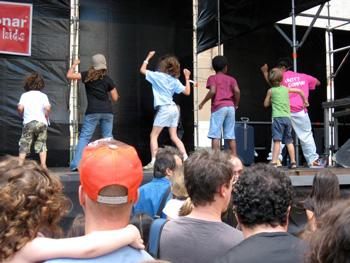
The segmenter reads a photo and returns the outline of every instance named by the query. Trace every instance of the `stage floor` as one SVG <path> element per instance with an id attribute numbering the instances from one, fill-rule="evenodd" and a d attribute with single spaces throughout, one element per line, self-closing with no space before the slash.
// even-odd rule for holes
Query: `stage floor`
<path id="1" fill-rule="evenodd" d="M 292 181 L 293 186 L 311 186 L 312 184 L 313 177 L 321 168 L 306 168 L 288 169 L 283 167 L 282 169 L 289 175 Z M 63 182 L 75 181 L 79 181 L 79 172 L 71 172 L 68 167 L 52 167 L 54 168 L 49 168 L 50 172 L 59 176 Z M 341 185 L 350 185 L 350 168 L 346 168 L 330 167 L 331 171 L 337 175 Z M 142 184 L 146 183 L 152 180 L 152 176 L 153 172 L 151 171 L 144 171 L 144 176 Z"/>

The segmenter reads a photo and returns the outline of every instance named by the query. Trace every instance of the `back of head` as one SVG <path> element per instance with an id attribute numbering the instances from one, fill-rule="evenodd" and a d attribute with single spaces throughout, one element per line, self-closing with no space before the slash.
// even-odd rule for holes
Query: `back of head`
<path id="1" fill-rule="evenodd" d="M 186 199 L 188 196 L 184 181 L 184 176 L 183 169 L 177 169 L 174 174 L 170 179 L 171 183 L 171 191 L 174 197 L 178 198 L 179 199 Z"/>
<path id="2" fill-rule="evenodd" d="M 212 60 L 212 66 L 215 71 L 215 72 L 219 72 L 224 71 L 225 67 L 228 65 L 228 61 L 227 61 L 226 57 L 219 55 L 220 56 L 215 56 Z"/>
<path id="3" fill-rule="evenodd" d="M 92 57 L 91 62 L 92 60 L 92 66 L 90 67 L 88 71 L 87 76 L 84 80 L 85 83 L 98 80 L 103 78 L 107 73 L 107 64 L 105 56 L 101 54 L 96 54 Z"/>
<path id="4" fill-rule="evenodd" d="M 280 86 L 283 79 L 283 72 L 278 68 L 273 68 L 269 73 L 269 74 L 268 78 L 270 83 L 271 83 L 272 87 L 276 87 Z"/>
<path id="5" fill-rule="evenodd" d="M 25 91 L 36 90 L 42 90 L 45 86 L 45 85 L 44 81 L 42 77 L 39 73 L 35 72 L 28 76 L 25 81 L 24 88 Z"/>
<path id="6" fill-rule="evenodd" d="M 28 242 L 35 238 L 40 231 L 47 236 L 61 236 L 61 230 L 58 225 L 60 220 L 67 212 L 70 206 L 70 202 L 63 194 L 63 187 L 58 178 L 49 174 L 34 161 L 25 161 L 22 166 L 18 166 L 18 159 L 13 157 L 7 157 L 0 161 L 0 176 L 1 180 L 0 195 L 0 210 L 2 214 L 0 218 L 0 261 L 10 257 L 24 246 Z"/>
<path id="7" fill-rule="evenodd" d="M 154 165 L 154 177 L 157 178 L 161 178 L 167 175 L 166 174 L 167 169 L 170 169 L 171 171 L 175 171 L 177 167 L 175 156 L 180 156 L 179 152 L 176 148 L 168 146 L 167 147 L 161 148 L 158 151 L 156 155 L 156 159 Z"/>
<path id="8" fill-rule="evenodd" d="M 350 204 L 349 200 L 339 202 L 321 217 L 321 219 L 318 223 L 318 229 L 312 235 L 310 239 L 310 257 L 307 262 L 315 263 L 350 262 L 350 251 L 349 247 L 350 241 L 350 232 L 349 228 L 350 222 Z"/>
<path id="9" fill-rule="evenodd" d="M 292 62 L 290 58 L 289 57 L 285 57 L 283 58 L 279 58 L 275 66 L 276 67 L 281 69 L 288 70 L 292 67 Z"/>
<path id="10" fill-rule="evenodd" d="M 214 197 L 218 192 L 220 187 L 224 185 L 229 185 L 233 176 L 232 165 L 229 154 L 218 151 L 208 152 L 210 151 L 202 150 L 194 153 L 187 159 L 184 165 L 184 173 L 185 185 L 189 196 L 194 206 L 200 206 L 209 204 L 214 202 Z"/>
<path id="11" fill-rule="evenodd" d="M 91 143 L 85 148 L 79 168 L 82 191 L 88 196 L 89 200 L 86 205 L 95 210 L 105 214 L 107 217 L 109 213 L 114 215 L 117 213 L 130 213 L 130 208 L 137 199 L 138 193 L 138 188 L 142 180 L 143 175 L 141 162 L 135 149 L 131 146 L 112 139 L 102 139 Z"/>
<path id="12" fill-rule="evenodd" d="M 132 224 L 136 226 L 140 232 L 141 238 L 143 239 L 145 247 L 147 248 L 148 245 L 150 228 L 153 221 L 153 218 L 147 214 L 145 213 L 138 213 L 133 216 L 130 221 L 130 224 Z"/>
<path id="13" fill-rule="evenodd" d="M 180 75 L 180 64 L 178 60 L 175 56 L 169 55 L 165 55 L 159 59 L 158 66 L 158 71 L 165 73 L 173 77 L 178 78 Z"/>
<path id="14" fill-rule="evenodd" d="M 233 194 L 233 204 L 240 223 L 249 228 L 252 228 L 258 225 L 263 225 L 267 224 L 274 227 L 280 225 L 285 226 L 287 222 L 289 205 L 291 206 L 293 190 L 290 178 L 278 169 L 266 164 L 258 163 L 258 164 L 245 168 L 242 174 L 239 178 L 234 187 Z"/>

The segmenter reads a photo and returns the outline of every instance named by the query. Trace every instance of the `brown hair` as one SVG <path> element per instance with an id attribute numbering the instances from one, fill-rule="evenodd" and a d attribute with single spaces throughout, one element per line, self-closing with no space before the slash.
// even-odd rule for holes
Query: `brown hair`
<path id="1" fill-rule="evenodd" d="M 0 210 L 2 214 L 0 218 L 0 262 L 9 258 L 26 245 L 26 243 L 34 239 L 40 232 L 53 237 L 61 236 L 62 232 L 58 225 L 59 221 L 68 210 L 70 206 L 70 202 L 63 194 L 63 188 L 61 183 L 57 177 L 50 175 L 34 161 L 25 161 L 22 167 L 18 165 L 18 160 L 14 157 L 6 157 L 0 163 Z"/>
<path id="2" fill-rule="evenodd" d="M 313 232 L 310 238 L 310 250 L 309 257 L 307 262 L 314 263 L 322 263 L 345 262 L 350 262 L 350 251 L 349 247 L 350 241 L 350 233 L 349 229 L 350 219 L 350 204 L 349 199 L 345 201 L 341 201 L 323 215 L 318 223 L 317 231 Z"/>
<path id="3" fill-rule="evenodd" d="M 175 56 L 167 55 L 162 57 L 161 57 L 158 64 L 158 71 L 168 74 L 176 78 L 178 78 L 180 75 L 180 64 L 178 60 Z"/>
<path id="4" fill-rule="evenodd" d="M 185 216 L 189 215 L 192 211 L 194 206 L 193 205 L 192 201 L 191 201 L 190 197 L 187 197 L 187 198 L 181 207 L 179 211 L 179 216 Z"/>
<path id="5" fill-rule="evenodd" d="M 209 152 L 206 150 L 202 150 L 194 153 L 185 161 L 184 168 L 184 175 L 186 188 L 190 198 L 194 206 L 205 205 L 214 202 L 215 195 L 221 186 L 225 185 L 229 186 L 231 180 L 233 176 L 232 163 L 230 160 L 230 156 L 226 153 L 218 151 Z"/>
<path id="6" fill-rule="evenodd" d="M 88 71 L 86 79 L 85 78 L 84 83 L 91 82 L 89 81 L 94 81 L 100 79 L 101 79 L 106 75 L 107 71 L 106 69 L 95 70 L 93 67 L 90 67 Z"/>
<path id="7" fill-rule="evenodd" d="M 272 87 L 276 87 L 280 86 L 281 83 L 283 79 L 283 72 L 278 68 L 273 68 L 269 73 L 269 74 L 268 78 L 270 83 Z"/>
<path id="8" fill-rule="evenodd" d="M 25 91 L 36 90 L 42 90 L 45 86 L 45 85 L 44 81 L 42 77 L 39 73 L 35 72 L 28 76 L 25 81 L 24 88 Z"/>

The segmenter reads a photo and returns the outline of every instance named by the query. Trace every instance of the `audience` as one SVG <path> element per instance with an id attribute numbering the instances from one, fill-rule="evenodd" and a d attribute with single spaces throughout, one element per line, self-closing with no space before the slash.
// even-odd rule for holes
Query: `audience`
<path id="1" fill-rule="evenodd" d="M 119 230 L 111 231 L 99 231 L 91 233 L 83 237 L 70 238 L 64 239 L 52 239 L 46 237 L 57 237 L 61 236 L 62 232 L 58 225 L 61 218 L 68 210 L 70 202 L 62 193 L 62 185 L 58 178 L 49 174 L 45 168 L 41 167 L 34 161 L 24 161 L 20 167 L 17 158 L 7 157 L 0 161 L 0 209 L 1 213 L 0 222 L 0 262 L 26 263 L 39 262 L 50 258 L 61 257 L 70 257 L 85 258 L 98 256 L 134 242 L 138 248 L 143 247 L 138 230 L 133 226 L 129 226 Z"/>
<path id="2" fill-rule="evenodd" d="M 313 232 L 310 241 L 310 252 L 306 262 L 313 263 L 345 263 L 350 261 L 350 251 L 349 247 L 350 241 L 350 233 L 349 229 L 350 221 L 350 200 L 341 201 L 336 204 L 325 213 L 317 223 L 317 231 Z"/>
<path id="3" fill-rule="evenodd" d="M 160 240 L 160 258 L 164 260 L 168 260 L 174 263 L 201 262 L 201 263 L 212 262 L 217 258 L 223 255 L 231 248 L 240 242 L 243 238 L 242 233 L 226 224 L 221 221 L 221 213 L 227 210 L 231 194 L 234 179 L 233 172 L 233 165 L 228 154 L 217 152 L 209 152 L 204 150 L 193 153 L 186 161 L 184 167 L 185 186 L 193 204 L 193 208 L 189 215 L 168 221 L 164 226 Z"/>
<path id="4" fill-rule="evenodd" d="M 146 213 L 152 217 L 164 217 L 166 216 L 161 214 L 167 200 L 169 199 L 171 190 L 170 189 L 171 185 L 169 180 L 174 174 L 176 170 L 182 168 L 182 160 L 179 152 L 176 148 L 167 146 L 169 147 L 161 148 L 159 149 L 156 155 L 156 159 L 154 165 L 154 177 L 152 181 L 148 183 L 141 186 L 139 190 L 139 198 L 136 204 L 134 205 L 133 214 L 142 213 Z"/>
<path id="5" fill-rule="evenodd" d="M 188 198 L 188 194 L 185 186 L 184 179 L 183 169 L 178 169 L 170 179 L 171 183 L 171 187 L 172 199 L 169 200 L 166 204 L 163 210 L 163 212 L 167 217 L 167 219 L 175 219 L 179 217 L 179 213 L 181 208 L 184 204 L 187 198 Z"/>
<path id="6" fill-rule="evenodd" d="M 99 140 L 91 143 L 85 148 L 79 168 L 81 185 L 79 189 L 79 200 L 84 210 L 85 216 L 85 235 L 96 231 L 111 230 L 125 228 L 129 222 L 133 204 L 137 200 L 139 187 L 143 177 L 142 164 L 134 148 L 121 142 L 114 140 Z M 128 246 L 125 246 L 110 253 L 95 259 L 88 260 L 68 259 L 60 259 L 52 260 L 49 262 L 116 262 L 133 263 L 151 259 L 153 258 L 142 250 L 137 250 Z"/>
<path id="7" fill-rule="evenodd" d="M 140 232 L 141 237 L 143 240 L 147 251 L 149 240 L 149 238 L 150 228 L 153 221 L 153 218 L 148 215 L 149 214 L 144 213 L 140 213 L 135 215 L 131 218 L 130 224 L 132 224 L 137 227 Z"/>
<path id="8" fill-rule="evenodd" d="M 304 202 L 304 208 L 305 208 L 308 220 L 309 228 L 311 231 L 315 231 L 316 227 L 316 220 L 337 202 L 340 198 L 340 188 L 339 184 L 338 177 L 328 169 L 323 169 L 317 173 L 313 179 L 313 184 L 312 189 L 310 195 Z"/>
<path id="9" fill-rule="evenodd" d="M 74 219 L 67 233 L 67 237 L 75 237 L 84 236 L 85 232 L 85 216 L 82 214 L 78 214 Z M 142 236 L 141 237 L 142 239 Z"/>
<path id="10" fill-rule="evenodd" d="M 257 164 L 245 169 L 234 186 L 233 195 L 233 204 L 240 227 L 243 231 L 244 239 L 241 243 L 231 249 L 227 254 L 216 261 L 221 263 L 228 262 L 242 262 L 249 263 L 265 261 L 273 263 L 278 262 L 290 263 L 303 262 L 303 256 L 307 249 L 307 245 L 301 240 L 287 233 L 288 221 L 288 216 L 292 200 L 292 196 L 293 190 L 290 178 L 286 176 L 283 172 L 267 164 Z"/>

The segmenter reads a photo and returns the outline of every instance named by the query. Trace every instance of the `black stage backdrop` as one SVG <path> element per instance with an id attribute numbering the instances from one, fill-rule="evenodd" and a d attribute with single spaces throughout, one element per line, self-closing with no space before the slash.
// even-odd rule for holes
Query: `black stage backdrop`
<path id="1" fill-rule="evenodd" d="M 192 70 L 192 0 L 170 1 L 147 1 L 85 0 L 80 2 L 80 38 L 81 70 L 85 70 L 89 67 L 90 57 L 96 53 L 103 53 L 107 57 L 110 75 L 117 85 L 120 96 L 120 100 L 114 105 L 113 109 L 115 116 L 113 133 L 115 138 L 135 146 L 144 163 L 150 160 L 149 145 L 149 134 L 152 128 L 153 116 L 153 98 L 151 87 L 139 73 L 139 68 L 149 50 L 157 51 L 155 58 L 149 65 L 149 69 L 154 69 L 158 58 L 165 54 L 173 54 L 177 55 L 182 66 Z M 52 105 L 51 124 L 48 135 L 48 166 L 67 166 L 69 161 L 69 113 L 68 109 L 69 97 L 68 81 L 64 78 L 68 68 L 69 50 L 69 1 L 62 0 L 40 1 L 21 1 L 33 4 L 33 20 L 32 57 L 25 57 L 0 55 L 0 124 L 1 128 L 0 154 L 18 154 L 18 141 L 20 137 L 22 124 L 16 110 L 16 106 L 23 90 L 23 79 L 34 70 L 38 71 L 44 76 L 46 87 L 43 91 L 47 94 Z M 176 101 L 180 104 L 184 129 L 184 135 L 183 140 L 189 152 L 193 149 L 193 100 L 191 96 L 178 95 Z M 86 104 L 84 85 L 79 82 L 79 121 L 82 122 Z M 95 138 L 100 137 L 97 131 Z"/>
<path id="2" fill-rule="evenodd" d="M 289 16 L 291 12 L 291 0 L 286 0 L 282 1 L 278 0 L 234 0 L 220 0 L 221 42 L 224 43 L 229 40 L 278 21 Z M 198 52 L 201 52 L 218 44 L 217 8 L 217 0 L 201 0 L 199 3 L 197 33 Z M 295 12 L 299 13 L 310 8 L 318 5 L 327 1 L 328 0 L 295 0 Z"/>
<path id="3" fill-rule="evenodd" d="M 291 56 L 292 50 L 290 46 L 278 32 L 271 25 L 229 41 L 224 46 L 224 53 L 229 61 L 229 73 L 237 78 L 241 91 L 241 100 L 240 107 L 237 112 L 236 120 L 240 120 L 242 116 L 248 117 L 253 121 L 271 121 L 271 108 L 267 109 L 263 108 L 263 103 L 268 87 L 260 71 L 260 66 L 266 63 L 271 67 L 275 64 L 278 58 Z M 298 71 L 315 76 L 321 81 L 321 86 L 317 87 L 315 91 L 310 92 L 309 103 L 310 101 L 309 113 L 311 121 L 315 123 L 323 123 L 323 111 L 321 103 L 326 101 L 326 64 L 325 41 L 325 30 L 314 28 L 307 40 L 298 53 Z M 271 129 L 269 125 L 255 125 L 255 147 L 265 147 L 266 150 L 258 151 L 259 157 L 255 161 L 264 161 L 271 141 Z M 346 74 L 348 74 L 350 69 L 350 64 L 348 60 L 335 80 L 335 98 L 338 99 L 350 96 L 350 91 L 346 87 L 347 82 Z M 335 49 L 349 44 L 349 32 L 341 31 L 334 31 L 334 47 Z M 314 134 L 319 154 L 323 152 L 323 126 L 316 125 L 314 128 Z M 349 137 L 349 126 L 339 128 L 340 137 L 339 146 L 343 144 Z M 297 27 L 297 35 L 301 38 L 307 28 L 304 27 Z M 335 55 L 335 66 L 339 64 L 345 53 Z M 292 28 L 287 25 L 281 25 L 284 31 L 291 34 Z M 349 116 L 339 120 L 342 122 L 349 122 Z"/>
<path id="4" fill-rule="evenodd" d="M 182 68 L 186 67 L 192 70 L 192 0 L 183 0 L 174 2 L 169 0 L 141 1 L 143 0 L 124 1 L 106 0 L 102 1 L 90 0 L 83 0 L 80 6 L 80 37 L 81 71 L 88 68 L 91 55 L 98 53 L 105 54 L 109 68 L 109 74 L 116 84 L 121 98 L 113 107 L 115 117 L 113 134 L 115 138 L 136 147 L 144 164 L 150 160 L 149 137 L 153 122 L 153 98 L 151 86 L 138 71 L 149 50 L 156 50 L 156 55 L 147 68 L 154 70 L 159 57 L 166 54 L 174 54 L 179 58 Z M 184 126 L 184 133 L 183 142 L 190 152 L 193 148 L 193 96 L 178 95 L 176 99 L 182 110 L 182 122 Z M 80 83 L 79 103 L 82 116 L 86 106 L 85 92 L 82 83 Z M 180 81 L 184 81 L 182 76 Z"/>
<path id="5" fill-rule="evenodd" d="M 68 0 L 34 0 L 30 1 L 8 1 L 15 2 L 33 3 L 32 53 L 31 57 L 0 54 L 0 154 L 7 154 L 18 155 L 18 142 L 21 134 L 22 126 L 22 120 L 17 113 L 17 104 L 21 95 L 24 91 L 23 86 L 25 77 L 35 71 L 43 75 L 46 87 L 42 91 L 48 95 L 52 107 L 52 111 L 50 119 L 51 123 L 48 132 L 48 166 L 64 166 L 68 164 L 69 154 L 69 124 L 68 102 L 69 94 L 68 83 L 65 76 L 69 57 L 69 18 L 70 6 Z"/>

